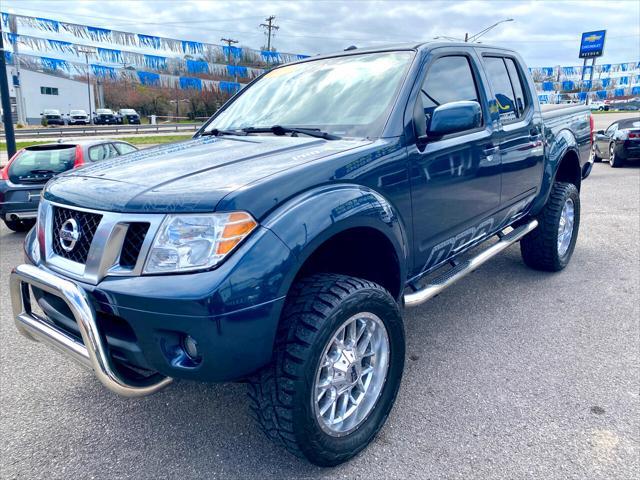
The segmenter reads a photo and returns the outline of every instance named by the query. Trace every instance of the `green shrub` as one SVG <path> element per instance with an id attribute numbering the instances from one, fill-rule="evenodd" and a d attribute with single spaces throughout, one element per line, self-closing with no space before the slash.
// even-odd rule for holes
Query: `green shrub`
<path id="1" fill-rule="evenodd" d="M 46 117 L 46 116 L 43 115 L 41 119 L 41 124 L 43 127 L 47 127 L 48 125 L 48 121 Z"/>

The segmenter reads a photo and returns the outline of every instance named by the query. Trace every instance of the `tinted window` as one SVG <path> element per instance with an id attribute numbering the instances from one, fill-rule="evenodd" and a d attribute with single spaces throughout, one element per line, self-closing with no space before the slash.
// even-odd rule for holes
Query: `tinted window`
<path id="1" fill-rule="evenodd" d="M 75 157 L 75 146 L 61 146 L 63 147 L 29 149 L 25 150 L 11 162 L 8 172 L 11 182 L 16 182 L 27 180 L 43 179 L 43 182 L 54 175 L 73 168 Z"/>
<path id="2" fill-rule="evenodd" d="M 94 162 L 103 160 L 118 156 L 119 154 L 113 145 L 109 143 L 94 146 L 89 149 L 89 157 L 90 161 Z"/>
<path id="3" fill-rule="evenodd" d="M 507 68 L 515 94 L 517 110 L 518 117 L 521 117 L 528 105 L 524 93 L 524 87 L 522 82 L 522 78 L 519 72 L 514 60 L 510 58 L 505 58 L 505 61 Z"/>
<path id="4" fill-rule="evenodd" d="M 137 148 L 131 145 L 124 143 L 116 143 L 115 145 L 120 154 L 122 155 L 135 151 L 137 151 Z"/>
<path id="5" fill-rule="evenodd" d="M 517 119 L 518 115 L 518 110 L 516 106 L 514 93 L 505 63 L 502 58 L 494 57 L 485 57 L 484 62 L 489 79 L 492 86 L 496 101 L 499 115 L 501 121 L 506 122 Z"/>
<path id="6" fill-rule="evenodd" d="M 478 95 L 473 74 L 467 57 L 461 56 L 450 56 L 436 59 L 430 67 L 428 71 L 421 89 L 421 96 L 423 103 L 425 114 L 429 117 L 437 106 L 452 102 L 465 100 L 472 101 L 478 101 Z"/>
<path id="7" fill-rule="evenodd" d="M 613 124 L 607 128 L 606 133 L 608 134 L 612 134 L 617 128 L 617 124 L 615 123 Z"/>

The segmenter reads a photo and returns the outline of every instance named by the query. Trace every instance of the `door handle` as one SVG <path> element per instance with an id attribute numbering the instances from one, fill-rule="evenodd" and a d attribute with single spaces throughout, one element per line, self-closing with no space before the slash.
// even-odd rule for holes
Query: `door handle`
<path id="1" fill-rule="evenodd" d="M 499 150 L 499 146 L 488 146 L 483 149 L 484 156 L 490 156 L 498 152 Z"/>

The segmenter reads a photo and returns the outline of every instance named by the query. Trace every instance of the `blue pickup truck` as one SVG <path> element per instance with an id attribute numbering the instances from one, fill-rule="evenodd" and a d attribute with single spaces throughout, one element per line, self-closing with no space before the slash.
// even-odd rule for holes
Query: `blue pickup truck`
<path id="1" fill-rule="evenodd" d="M 126 397 L 155 393 L 175 379 L 247 382 L 251 409 L 268 438 L 318 465 L 335 465 L 350 459 L 370 443 L 389 415 L 401 382 L 406 352 L 402 310 L 425 302 L 518 240 L 525 264 L 539 270 L 560 271 L 569 263 L 579 234 L 581 181 L 589 174 L 593 125 L 587 106 L 571 106 L 542 113 L 527 69 L 516 52 L 482 45 L 431 43 L 341 52 L 278 67 L 262 75 L 227 102 L 189 141 L 144 150 L 61 174 L 46 184 L 35 227 L 25 239 L 25 263 L 15 268 L 10 279 L 16 326 L 26 336 L 54 347 L 91 369 L 107 388 Z"/>

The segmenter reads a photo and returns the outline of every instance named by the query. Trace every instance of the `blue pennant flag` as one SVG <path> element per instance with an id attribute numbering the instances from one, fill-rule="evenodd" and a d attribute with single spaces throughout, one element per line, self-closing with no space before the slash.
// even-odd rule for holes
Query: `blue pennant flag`
<path id="1" fill-rule="evenodd" d="M 565 76 L 572 76 L 574 73 L 574 68 L 571 66 L 567 67 L 562 67 L 562 71 Z"/>
<path id="2" fill-rule="evenodd" d="M 49 39 L 46 40 L 51 50 L 57 50 L 64 53 L 71 52 L 73 49 L 73 44 L 69 42 L 57 40 Z"/>
<path id="3" fill-rule="evenodd" d="M 298 60 L 302 60 L 307 58 L 311 58 L 310 57 L 309 55 L 299 54 L 298 53 L 297 58 Z"/>
<path id="4" fill-rule="evenodd" d="M 167 57 L 151 55 L 144 54 L 144 62 L 147 67 L 157 70 L 165 70 L 167 67 Z"/>
<path id="5" fill-rule="evenodd" d="M 17 43 L 19 36 L 19 35 L 14 33 L 8 32 L 5 33 L 9 42 L 13 45 L 14 45 Z"/>
<path id="6" fill-rule="evenodd" d="M 553 75 L 553 68 L 551 67 L 542 67 L 541 70 L 544 76 L 549 77 Z"/>
<path id="7" fill-rule="evenodd" d="M 219 87 L 221 91 L 229 94 L 233 94 L 239 91 L 240 89 L 240 84 L 235 82 L 231 82 L 221 81 L 219 83 Z"/>
<path id="8" fill-rule="evenodd" d="M 96 77 L 100 77 L 104 78 L 107 77 L 116 79 L 116 72 L 115 68 L 101 65 L 91 64 L 91 68 L 93 73 Z"/>
<path id="9" fill-rule="evenodd" d="M 202 53 L 203 51 L 203 44 L 199 42 L 191 41 L 182 41 L 182 51 L 186 54 L 193 54 Z"/>
<path id="10" fill-rule="evenodd" d="M 70 70 L 67 61 L 59 59 L 46 57 L 40 57 L 40 61 L 43 69 L 54 71 L 61 69 L 66 71 Z"/>
<path id="11" fill-rule="evenodd" d="M 587 97 L 587 93 L 585 92 L 579 92 L 578 95 L 578 99 L 581 101 L 585 101 Z"/>
<path id="12" fill-rule="evenodd" d="M 584 80 L 582 83 L 582 87 L 587 89 L 591 89 L 592 87 L 592 81 L 590 80 Z"/>
<path id="13" fill-rule="evenodd" d="M 628 71 L 628 64 L 624 63 L 622 64 L 620 64 L 621 70 L 624 71 Z"/>
<path id="14" fill-rule="evenodd" d="M 191 89 L 202 90 L 202 83 L 201 79 L 197 78 L 185 77 L 179 77 L 180 89 Z"/>
<path id="15" fill-rule="evenodd" d="M 606 99 L 607 95 L 607 91 L 603 90 L 599 90 L 601 91 L 597 91 L 596 93 L 598 97 L 598 98 L 602 99 Z"/>
<path id="16" fill-rule="evenodd" d="M 543 82 L 542 85 L 542 90 L 545 91 L 552 91 L 554 90 L 553 86 L 553 82 Z"/>
<path id="17" fill-rule="evenodd" d="M 604 88 L 608 87 L 611 83 L 611 79 L 609 78 L 606 78 L 602 79 L 602 85 Z"/>
<path id="18" fill-rule="evenodd" d="M 631 90 L 631 95 L 640 95 L 640 86 L 633 86 Z"/>
<path id="19" fill-rule="evenodd" d="M 141 84 L 148 86 L 158 86 L 160 83 L 160 75 L 156 73 L 141 71 L 136 71 Z"/>
<path id="20" fill-rule="evenodd" d="M 34 19 L 36 20 L 37 28 L 50 31 L 57 32 L 59 31 L 59 22 L 54 20 L 43 18 L 38 17 Z"/>
<path id="21" fill-rule="evenodd" d="M 160 37 L 155 36 L 151 36 L 149 35 L 137 34 L 139 45 L 156 49 L 160 49 L 161 45 Z"/>
<path id="22" fill-rule="evenodd" d="M 538 95 L 538 99 L 540 103 L 548 103 L 549 101 L 549 96 L 546 94 L 542 94 L 544 95 Z"/>
<path id="23" fill-rule="evenodd" d="M 590 75 L 593 69 L 593 67 L 591 66 L 586 66 L 588 67 L 584 67 L 583 72 L 582 74 L 583 78 Z"/>
<path id="24" fill-rule="evenodd" d="M 619 84 L 622 85 L 629 85 L 629 81 L 630 77 L 629 76 L 619 77 Z"/>
<path id="25" fill-rule="evenodd" d="M 237 76 L 240 77 L 248 77 L 248 70 L 246 66 L 244 66 L 226 65 L 228 76 L 233 77 Z"/>
<path id="26" fill-rule="evenodd" d="M 105 41 L 110 40 L 111 34 L 111 30 L 97 27 L 86 26 L 87 32 L 90 38 L 95 41 Z"/>
<path id="27" fill-rule="evenodd" d="M 611 64 L 604 64 L 600 66 L 601 72 L 608 73 L 606 72 L 610 72 L 611 68 Z"/>
<path id="28" fill-rule="evenodd" d="M 566 91 L 575 89 L 574 88 L 574 82 L 572 81 L 563 81 L 562 84 L 562 90 Z"/>
<path id="29" fill-rule="evenodd" d="M 616 90 L 615 88 L 614 95 L 615 97 L 619 97 L 624 96 L 624 88 L 617 88 Z"/>
<path id="30" fill-rule="evenodd" d="M 208 73 L 208 66 L 207 62 L 194 60 L 186 60 L 187 71 L 190 73 Z"/>
<path id="31" fill-rule="evenodd" d="M 9 26 L 9 14 L 4 12 L 2 12 L 1 15 L 1 20 L 3 25 L 8 28 Z"/>
<path id="32" fill-rule="evenodd" d="M 280 58 L 280 56 L 279 52 L 269 51 L 265 50 L 261 50 L 261 55 L 266 62 L 278 62 Z"/>
<path id="33" fill-rule="evenodd" d="M 7 50 L 6 49 L 4 53 L 5 55 L 5 62 L 10 65 L 14 64 L 13 63 L 13 56 L 11 52 Z"/>
<path id="34" fill-rule="evenodd" d="M 235 58 L 240 58 L 242 55 L 242 48 L 233 46 L 223 46 L 223 52 L 225 56 L 227 59 L 232 57 Z"/>
<path id="35" fill-rule="evenodd" d="M 122 56 L 122 52 L 119 50 L 104 48 L 97 48 L 99 57 L 104 61 L 114 63 L 123 63 Z"/>

